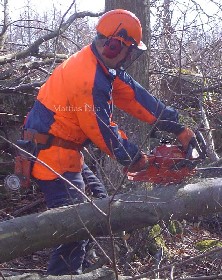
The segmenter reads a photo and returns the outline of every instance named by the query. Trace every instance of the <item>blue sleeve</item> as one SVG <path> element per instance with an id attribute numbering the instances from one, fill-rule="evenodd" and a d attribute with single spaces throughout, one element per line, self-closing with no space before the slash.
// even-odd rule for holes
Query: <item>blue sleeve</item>
<path id="1" fill-rule="evenodd" d="M 166 106 L 163 102 L 152 95 L 144 88 L 129 75 L 124 71 L 119 71 L 117 80 L 115 84 L 114 92 L 115 102 L 119 108 L 123 110 L 137 118 L 150 124 L 154 124 L 160 129 L 168 132 L 172 132 L 176 134 L 183 128 L 179 123 L 179 119 L 178 112 L 174 107 Z"/>
<path id="2" fill-rule="evenodd" d="M 121 133 L 119 130 L 118 125 L 112 122 L 113 104 L 111 92 L 112 91 L 111 84 L 112 84 L 104 74 L 102 69 L 98 66 L 97 71 L 95 78 L 94 87 L 92 92 L 93 98 L 93 102 L 96 109 L 97 107 L 96 113 L 97 125 L 98 123 L 100 133 L 102 136 L 106 145 L 112 154 L 119 163 L 125 166 L 130 164 L 137 154 L 138 152 L 138 147 L 134 144 L 128 141 L 128 140 L 124 133 Z"/>

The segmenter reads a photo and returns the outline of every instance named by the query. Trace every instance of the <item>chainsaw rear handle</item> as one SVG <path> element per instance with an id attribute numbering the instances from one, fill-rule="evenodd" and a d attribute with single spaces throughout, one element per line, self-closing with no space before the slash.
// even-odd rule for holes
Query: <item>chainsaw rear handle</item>
<path id="1" fill-rule="evenodd" d="M 202 133 L 198 130 L 195 133 L 195 134 L 198 144 L 197 150 L 199 154 L 200 159 L 205 159 L 207 155 L 207 145 Z"/>

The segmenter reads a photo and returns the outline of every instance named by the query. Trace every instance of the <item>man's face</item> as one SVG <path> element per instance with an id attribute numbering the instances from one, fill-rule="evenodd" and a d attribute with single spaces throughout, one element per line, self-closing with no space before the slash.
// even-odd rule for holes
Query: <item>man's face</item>
<path id="1" fill-rule="evenodd" d="M 107 67 L 110 68 L 115 69 L 120 68 L 121 64 L 121 62 L 124 62 L 127 57 L 129 53 L 129 47 L 128 47 L 125 45 L 123 45 L 121 50 L 119 54 L 114 58 L 108 59 L 110 58 L 104 58 L 104 61 Z"/>

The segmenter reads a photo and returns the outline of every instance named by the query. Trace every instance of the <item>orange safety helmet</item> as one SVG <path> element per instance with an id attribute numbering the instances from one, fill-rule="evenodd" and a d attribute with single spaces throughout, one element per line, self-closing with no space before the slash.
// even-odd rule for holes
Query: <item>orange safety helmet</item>
<path id="1" fill-rule="evenodd" d="M 142 28 L 139 19 L 132 12 L 125 10 L 121 9 L 112 10 L 107 12 L 100 18 L 96 27 L 97 32 L 108 38 L 114 38 L 122 41 L 125 45 L 129 46 L 133 46 L 138 49 L 143 50 L 143 51 L 147 49 L 146 45 L 141 41 L 142 37 Z"/>

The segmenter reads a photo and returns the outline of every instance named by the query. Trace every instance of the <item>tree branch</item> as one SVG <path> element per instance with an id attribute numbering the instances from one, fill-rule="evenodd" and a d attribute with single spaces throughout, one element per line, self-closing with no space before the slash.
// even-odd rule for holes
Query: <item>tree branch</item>
<path id="1" fill-rule="evenodd" d="M 20 52 L 16 53 L 9 54 L 4 56 L 0 56 L 0 64 L 4 64 L 17 60 L 25 58 L 31 55 L 33 54 L 31 53 L 36 53 L 36 50 L 38 50 L 40 45 L 45 42 L 65 32 L 70 25 L 78 18 L 83 18 L 88 16 L 91 17 L 97 17 L 101 15 L 103 13 L 94 13 L 86 11 L 85 12 L 81 12 L 73 14 L 69 17 L 67 21 L 62 24 L 59 28 L 43 36 L 38 39 L 27 48 Z"/>

